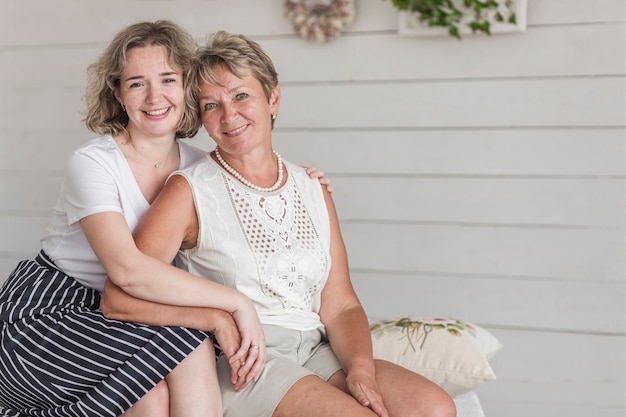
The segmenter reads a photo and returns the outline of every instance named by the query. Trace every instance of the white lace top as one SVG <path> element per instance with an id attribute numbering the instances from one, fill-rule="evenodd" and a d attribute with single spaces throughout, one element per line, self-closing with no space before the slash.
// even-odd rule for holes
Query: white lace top
<path id="1" fill-rule="evenodd" d="M 191 185 L 199 220 L 198 244 L 194 249 L 181 251 L 177 259 L 177 265 L 193 273 L 236 288 L 246 294 L 255 304 L 263 324 L 271 324 L 304 331 L 322 327 L 319 313 L 321 291 L 326 281 L 330 267 L 330 234 L 328 214 L 320 183 L 309 178 L 304 169 L 286 162 L 288 178 L 284 186 L 276 191 L 268 193 L 254 191 L 237 181 L 207 155 L 202 160 L 177 174 L 183 175 Z"/>

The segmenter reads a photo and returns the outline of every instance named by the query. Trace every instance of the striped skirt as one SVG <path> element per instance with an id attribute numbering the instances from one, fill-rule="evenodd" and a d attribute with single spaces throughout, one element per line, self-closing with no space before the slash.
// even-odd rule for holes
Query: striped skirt
<path id="1" fill-rule="evenodd" d="M 150 326 L 106 319 L 99 310 L 100 292 L 85 287 L 59 270 L 44 254 L 40 253 L 34 261 L 21 261 L 0 290 L 0 317 L 2 324 L 0 331 L 0 416 L 10 417 L 39 416 L 119 416 L 159 382 L 208 337 L 213 338 L 212 334 L 187 328 Z"/>

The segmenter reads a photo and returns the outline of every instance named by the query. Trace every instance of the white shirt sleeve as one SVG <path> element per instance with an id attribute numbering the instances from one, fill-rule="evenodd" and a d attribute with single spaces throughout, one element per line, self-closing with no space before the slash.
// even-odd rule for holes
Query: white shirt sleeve
<path id="1" fill-rule="evenodd" d="M 111 167 L 91 155 L 79 152 L 73 152 L 68 159 L 66 175 L 61 195 L 65 195 L 64 207 L 69 225 L 89 215 L 106 211 L 123 212 L 121 205 L 119 191 L 115 180 L 116 172 L 110 172 Z"/>

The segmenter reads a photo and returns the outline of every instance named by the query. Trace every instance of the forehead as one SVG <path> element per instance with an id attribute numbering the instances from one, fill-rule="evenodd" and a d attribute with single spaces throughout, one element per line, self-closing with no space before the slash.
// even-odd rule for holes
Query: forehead
<path id="1" fill-rule="evenodd" d="M 229 68 L 223 65 L 219 65 L 214 68 L 212 72 L 213 81 L 207 80 L 202 77 L 199 80 L 199 88 L 202 93 L 214 93 L 220 91 L 233 91 L 240 88 L 250 88 L 254 89 L 261 88 L 260 82 L 253 76 L 251 72 L 244 72 L 241 77 L 231 72 Z"/>
<path id="2" fill-rule="evenodd" d="M 166 71 L 173 71 L 169 61 L 169 56 L 165 47 L 160 45 L 150 45 L 152 46 L 136 47 L 129 50 L 126 55 L 127 60 L 126 65 L 125 72 L 129 72 L 145 69 L 153 69 L 161 72 Z"/>

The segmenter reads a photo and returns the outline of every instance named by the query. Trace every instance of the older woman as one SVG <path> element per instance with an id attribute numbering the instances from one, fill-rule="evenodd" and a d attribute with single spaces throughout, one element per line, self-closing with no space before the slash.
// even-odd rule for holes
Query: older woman
<path id="1" fill-rule="evenodd" d="M 203 125 L 217 146 L 210 155 L 172 176 L 137 230 L 136 243 L 143 251 L 168 262 L 176 256 L 177 265 L 195 274 L 237 289 L 247 295 L 254 303 L 265 331 L 267 358 L 266 367 L 256 382 L 238 390 L 229 384 L 230 370 L 226 358 L 217 359 L 225 416 L 343 416 L 429 416 L 450 417 L 456 414 L 453 401 L 441 388 L 419 375 L 388 362 L 373 359 L 370 333 L 367 318 L 350 282 L 347 258 L 334 206 L 329 192 L 307 177 L 303 169 L 283 160 L 272 146 L 272 129 L 279 110 L 281 91 L 272 61 L 256 43 L 242 36 L 219 31 L 198 55 L 199 101 Z M 175 307 L 165 307 L 130 298 L 116 288 L 108 287 L 105 301 L 111 311 L 126 312 L 123 317 L 143 322 L 161 308 L 167 308 L 169 320 L 158 324 L 178 324 L 190 314 Z"/>

